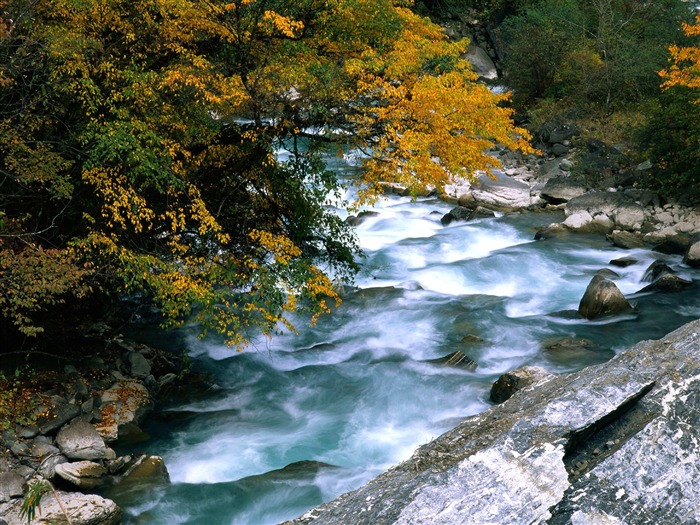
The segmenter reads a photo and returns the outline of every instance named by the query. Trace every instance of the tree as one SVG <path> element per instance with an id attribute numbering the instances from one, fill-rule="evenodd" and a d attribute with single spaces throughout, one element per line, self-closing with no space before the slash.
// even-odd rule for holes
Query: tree
<path id="1" fill-rule="evenodd" d="M 2 81 L 0 85 L 0 171 L 2 178 L 0 241 L 0 306 L 4 317 L 28 335 L 41 329 L 40 312 L 55 302 L 100 291 L 109 295 L 138 293 L 161 309 L 169 325 L 194 317 L 204 329 L 216 329 L 231 345 L 245 346 L 254 333 L 273 334 L 289 311 L 307 312 L 312 321 L 338 300 L 331 278 L 349 279 L 356 268 L 357 247 L 351 229 L 324 206 L 327 195 L 341 189 L 318 155 L 319 143 L 346 142 L 366 150 L 363 198 L 374 199 L 380 178 L 399 180 L 414 188 L 427 183 L 439 188 L 451 178 L 468 176 L 495 163 L 484 151 L 495 142 L 528 150 L 524 131 L 514 128 L 503 100 L 478 84 L 461 55 L 466 44 L 449 42 L 438 27 L 390 0 L 238 0 L 232 2 L 185 0 L 5 0 L 1 35 Z M 25 288 L 33 273 L 42 274 L 52 286 Z M 279 160 L 275 152 L 283 145 L 292 151 L 288 161 Z M 52 261 L 30 270 L 29 258 Z M 31 291 L 29 299 L 16 301 L 20 290 Z"/>

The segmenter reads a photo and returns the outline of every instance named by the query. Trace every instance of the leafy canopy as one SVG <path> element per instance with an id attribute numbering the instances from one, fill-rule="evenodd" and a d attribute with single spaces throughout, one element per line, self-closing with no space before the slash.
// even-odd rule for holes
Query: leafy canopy
<path id="1" fill-rule="evenodd" d="M 0 4 L 0 307 L 4 320 L 26 334 L 37 334 L 52 307 L 71 298 L 137 293 L 160 308 L 170 325 L 194 317 L 205 328 L 222 333 L 229 344 L 244 347 L 255 332 L 272 335 L 289 311 L 306 311 L 313 321 L 339 299 L 331 279 L 350 279 L 356 268 L 357 246 L 351 229 L 324 205 L 329 194 L 340 194 L 340 182 L 326 170 L 319 154 L 319 143 L 342 142 L 365 151 L 362 200 L 376 199 L 379 180 L 396 180 L 414 189 L 427 185 L 440 188 L 454 177 L 468 177 L 496 162 L 484 152 L 495 142 L 528 151 L 525 132 L 512 126 L 510 111 L 502 106 L 505 96 L 495 95 L 479 83 L 462 57 L 467 42 L 450 42 L 438 27 L 413 13 L 405 1 L 362 0 L 3 0 Z M 282 145 L 291 152 L 287 161 L 275 154 Z"/>

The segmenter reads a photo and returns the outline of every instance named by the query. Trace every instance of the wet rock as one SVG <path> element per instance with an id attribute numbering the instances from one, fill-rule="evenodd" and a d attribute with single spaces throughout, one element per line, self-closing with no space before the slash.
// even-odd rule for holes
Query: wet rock
<path id="1" fill-rule="evenodd" d="M 691 243 L 691 236 L 687 234 L 677 234 L 666 236 L 663 241 L 654 246 L 654 251 L 665 254 L 678 255 L 682 255 L 686 253 Z"/>
<path id="2" fill-rule="evenodd" d="M 632 233 L 627 231 L 615 230 L 610 234 L 606 238 L 616 246 L 626 249 L 641 248 L 645 245 L 641 237 Z"/>
<path id="3" fill-rule="evenodd" d="M 615 279 L 619 279 L 620 275 L 614 271 L 606 268 L 605 268 L 598 270 L 595 274 L 596 276 L 600 276 L 606 279 L 614 280 Z"/>
<path id="4" fill-rule="evenodd" d="M 672 273 L 664 273 L 650 284 L 640 290 L 638 293 L 653 292 L 676 292 L 681 291 L 693 285 L 692 281 L 685 280 Z"/>
<path id="5" fill-rule="evenodd" d="M 359 212 L 357 215 L 351 215 L 346 218 L 345 222 L 352 226 L 358 226 L 363 223 L 369 218 L 379 216 L 379 212 L 367 210 Z"/>
<path id="6" fill-rule="evenodd" d="M 615 266 L 624 268 L 638 263 L 639 261 L 636 259 L 629 257 L 622 257 L 624 258 L 620 258 L 612 260 L 608 263 L 614 266 Z"/>
<path id="7" fill-rule="evenodd" d="M 0 472 L 0 503 L 9 502 L 11 498 L 22 496 L 25 483 L 25 478 L 15 470 L 7 472 Z"/>
<path id="8" fill-rule="evenodd" d="M 69 515 L 72 525 L 115 525 L 120 522 L 121 511 L 117 505 L 112 501 L 96 495 L 90 494 L 73 493 L 58 491 L 57 494 L 61 501 L 60 506 L 56 499 L 54 493 L 50 491 L 42 498 L 41 505 L 37 510 L 33 525 L 66 524 L 64 512 Z M 16 499 L 0 507 L 0 515 L 6 520 L 9 525 L 26 525 L 26 518 L 20 517 L 21 500 Z"/>
<path id="9" fill-rule="evenodd" d="M 105 457 L 106 447 L 104 440 L 93 426 L 82 419 L 78 418 L 62 428 L 56 436 L 56 443 L 61 452 L 71 459 L 92 460 L 102 459 Z"/>
<path id="10" fill-rule="evenodd" d="M 666 274 L 671 274 L 675 273 L 667 264 L 659 260 L 656 260 L 646 269 L 642 277 L 642 282 L 652 282 L 658 279 L 661 275 Z"/>
<path id="11" fill-rule="evenodd" d="M 320 506 L 287 523 L 297 525 L 377 525 L 425 523 L 444 525 L 460 523 L 483 524 L 619 524 L 634 525 L 700 523 L 700 474 L 700 321 L 692 322 L 658 341 L 644 341 L 612 358 L 609 362 L 557 377 L 524 392 L 482 414 L 474 416 L 415 452 L 413 456 L 364 486 Z"/>
<path id="12" fill-rule="evenodd" d="M 93 490 L 104 486 L 108 483 L 107 470 L 101 465 L 91 461 L 77 461 L 79 462 L 57 464 L 55 467 L 55 474 L 59 477 L 71 483 L 77 487 L 86 490 Z"/>
<path id="13" fill-rule="evenodd" d="M 161 457 L 144 455 L 135 460 L 127 469 L 126 473 L 119 477 L 115 484 L 107 490 L 107 495 L 120 501 L 131 501 L 138 502 L 142 497 L 142 493 L 151 491 L 155 488 L 169 484 L 170 480 L 169 474 Z"/>
<path id="14" fill-rule="evenodd" d="M 446 226 L 456 221 L 469 221 L 481 218 L 488 218 L 496 216 L 493 211 L 480 206 L 474 208 L 470 208 L 462 206 L 457 206 L 451 210 L 441 218 L 440 223 Z"/>
<path id="15" fill-rule="evenodd" d="M 464 369 L 467 370 L 472 371 L 476 370 L 478 364 L 464 353 L 460 351 L 456 351 L 452 353 L 440 358 L 428 360 L 425 362 Z"/>
<path id="16" fill-rule="evenodd" d="M 594 276 L 587 288 L 579 304 L 578 312 L 582 316 L 590 320 L 595 319 L 602 316 L 622 314 L 631 310 L 631 306 L 615 284 L 611 281 L 601 276 Z"/>
<path id="17" fill-rule="evenodd" d="M 493 385 L 490 391 L 490 400 L 496 403 L 501 403 L 511 398 L 517 392 L 531 386 L 540 384 L 557 377 L 542 367 L 532 366 L 524 366 L 501 375 Z"/>

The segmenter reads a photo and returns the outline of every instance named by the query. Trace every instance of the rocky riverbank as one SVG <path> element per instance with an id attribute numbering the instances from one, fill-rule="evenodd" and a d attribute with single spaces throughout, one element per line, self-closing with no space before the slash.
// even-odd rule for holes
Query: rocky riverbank
<path id="1" fill-rule="evenodd" d="M 59 372 L 51 371 L 24 402 L 31 403 L 31 413 L 22 421 L 5 422 L 0 444 L 0 524 L 25 525 L 27 521 L 22 515 L 22 498 L 32 486 L 43 487 L 44 493 L 32 524 L 69 523 L 76 525 L 106 525 L 120 522 L 121 511 L 115 502 L 104 497 L 105 493 L 125 493 L 169 482 L 168 472 L 161 458 L 147 455 L 117 455 L 112 447 L 118 443 L 132 442 L 147 438 L 140 429 L 140 423 L 162 393 L 175 383 L 183 367 L 172 355 L 125 339 L 118 335 L 111 335 L 108 327 L 100 324 L 84 335 L 84 353 L 81 358 L 66 366 Z"/>

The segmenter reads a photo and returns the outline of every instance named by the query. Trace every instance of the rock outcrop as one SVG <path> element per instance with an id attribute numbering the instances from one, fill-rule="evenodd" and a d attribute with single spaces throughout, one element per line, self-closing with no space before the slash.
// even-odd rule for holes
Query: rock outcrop
<path id="1" fill-rule="evenodd" d="M 572 374 L 559 376 L 464 422 L 456 428 L 417 450 L 413 457 L 360 488 L 312 510 L 289 524 L 352 524 L 356 525 L 429 524 L 620 524 L 635 525 L 696 523 L 700 521 L 700 392 L 700 320 L 684 326 L 658 341 L 643 341 L 601 365 L 593 366 Z"/>

